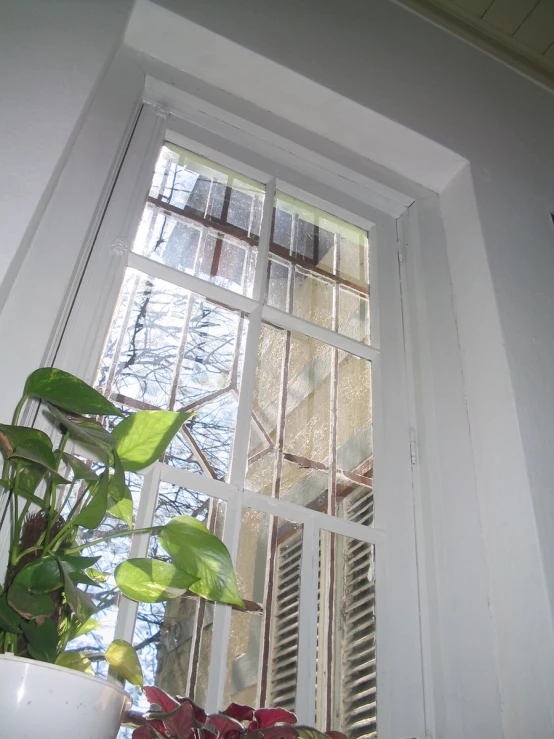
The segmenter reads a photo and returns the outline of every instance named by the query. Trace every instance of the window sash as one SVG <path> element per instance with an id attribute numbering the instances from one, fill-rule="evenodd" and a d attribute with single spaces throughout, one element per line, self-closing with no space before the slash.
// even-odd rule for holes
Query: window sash
<path id="1" fill-rule="evenodd" d="M 394 220 L 382 218 L 376 226 L 309 193 L 312 183 L 305 181 L 306 190 L 228 159 L 232 167 L 265 183 L 266 189 L 252 299 L 132 253 L 130 249 L 146 199 L 157 154 L 165 137 L 182 145 L 178 136 L 167 136 L 165 120 L 153 106 L 144 106 L 94 248 L 82 287 L 66 329 L 58 355 L 57 364 L 91 381 L 94 377 L 126 266 L 131 266 L 249 314 L 242 387 L 253 389 L 257 355 L 257 345 L 262 319 L 287 330 L 302 333 L 372 362 L 374 398 L 383 392 L 383 403 L 397 391 L 381 378 L 378 289 L 383 268 L 387 271 L 389 283 L 396 287 L 398 272 L 394 273 L 395 254 L 387 256 L 387 265 L 377 265 L 374 243 L 389 244 L 395 237 Z M 309 202 L 370 230 L 372 345 L 364 344 L 263 304 L 274 193 L 276 189 Z M 395 648 L 392 627 L 387 628 L 386 592 L 390 589 L 390 566 L 404 557 L 397 554 L 390 540 L 399 541 L 403 535 L 401 529 L 393 538 L 395 501 L 381 499 L 377 481 L 376 522 L 386 522 L 388 526 L 369 527 L 302 507 L 288 501 L 267 498 L 244 488 L 244 474 L 253 396 L 241 393 L 229 483 L 222 482 L 156 462 L 146 473 L 136 526 L 146 525 L 152 514 L 158 482 L 163 479 L 227 501 L 227 509 L 223 539 L 235 559 L 243 508 L 251 508 L 290 519 L 304 525 L 305 564 L 302 569 L 302 595 L 298 665 L 304 672 L 298 676 L 297 711 L 300 723 L 314 724 L 316 671 L 313 659 L 317 637 L 317 587 L 310 586 L 310 574 L 318 556 L 320 530 L 328 531 L 377 545 L 377 625 L 379 652 L 387 657 Z M 212 651 L 207 697 L 207 710 L 221 709 L 230 629 L 230 608 L 215 606 Z M 390 471 L 382 476 L 385 486 L 394 484 L 395 450 L 384 444 L 382 411 L 377 403 L 373 411 L 374 445 L 378 467 Z M 390 685 L 395 679 L 394 669 L 379 672 L 379 727 L 384 737 L 388 732 L 392 705 Z M 416 613 L 404 616 L 412 621 L 403 650 L 403 667 L 407 682 L 420 675 L 419 648 L 409 644 L 410 634 L 420 633 Z M 116 636 L 131 639 L 136 613 L 136 604 L 122 602 Z M 405 372 L 403 347 L 398 344 L 391 354 L 401 381 Z M 140 556 L 147 546 L 147 537 L 135 536 L 132 543 L 131 556 Z M 399 305 L 394 306 L 389 321 L 400 336 Z M 406 409 L 393 408 L 396 425 L 407 420 Z M 419 696 L 413 696 L 409 711 L 419 720 Z M 189 147 L 224 163 L 225 159 L 190 143 Z M 399 296 L 399 290 L 388 295 L 384 292 L 387 310 Z M 400 485 L 408 480 L 404 466 Z M 402 562 L 391 569 L 399 573 L 403 568 Z M 397 704 L 406 710 L 406 698 Z M 400 529 L 407 523 L 403 514 Z M 416 581 L 415 570 L 408 577 Z M 410 734 L 421 730 L 412 728 Z"/>

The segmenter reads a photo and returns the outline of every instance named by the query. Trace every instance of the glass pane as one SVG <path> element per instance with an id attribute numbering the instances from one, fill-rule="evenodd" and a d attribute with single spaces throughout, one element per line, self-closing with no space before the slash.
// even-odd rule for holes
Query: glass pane
<path id="1" fill-rule="evenodd" d="M 99 370 L 98 384 L 103 392 L 114 401 L 134 410 L 159 408 L 195 412 L 194 416 L 188 421 L 169 448 L 165 461 L 171 465 L 223 479 L 228 471 L 237 413 L 237 400 L 240 388 L 247 321 L 241 314 L 225 308 L 182 288 L 128 268 Z"/>
<path id="2" fill-rule="evenodd" d="M 151 188 L 133 248 L 135 252 L 171 267 L 214 283 L 233 291 L 251 295 L 264 197 L 264 187 L 258 182 L 167 142 L 161 150 L 156 166 Z"/>
<path id="3" fill-rule="evenodd" d="M 320 599 L 318 645 L 317 722 L 320 728 L 339 729 L 354 739 L 369 739 L 376 736 L 376 652 L 375 629 L 375 546 L 358 540 L 321 531 L 320 550 L 321 557 L 319 587 Z M 358 493 L 353 493 L 344 506 L 357 508 L 359 502 Z"/>
<path id="4" fill-rule="evenodd" d="M 138 650 L 147 686 L 154 684 L 172 694 L 187 695 L 204 705 L 211 649 L 211 635 L 213 623 L 213 606 L 192 594 L 188 594 L 164 603 L 139 605 L 133 643 Z M 198 492 L 161 481 L 159 486 L 154 525 L 162 525 L 176 515 L 189 515 L 201 521 L 218 536 L 222 534 L 225 512 L 225 504 Z M 168 561 L 167 555 L 159 544 L 157 536 L 152 536 L 149 545 L 149 556 Z M 140 690 L 128 686 L 136 706 L 144 711 L 149 707 Z"/>
<path id="5" fill-rule="evenodd" d="M 97 674 L 105 678 L 108 673 L 108 666 L 102 656 L 113 639 L 121 595 L 111 592 L 115 585 L 113 573 L 118 565 L 128 558 L 132 537 L 118 537 L 103 543 L 102 548 L 82 549 L 82 556 L 97 556 L 101 552 L 101 557 L 94 568 L 109 575 L 101 587 L 78 586 L 86 591 L 98 607 L 98 611 L 94 614 L 94 618 L 100 623 L 100 627 L 70 642 L 67 648 L 81 650 L 87 654 Z M 87 531 L 82 530 L 79 543 L 90 542 L 126 527 L 122 521 L 107 513 L 99 529 Z M 143 478 L 139 473 L 126 473 L 126 482 L 133 498 L 133 521 L 137 510 Z M 71 496 L 62 510 L 62 514 L 77 504 L 84 491 L 82 484 L 75 486 Z M 90 467 L 98 472 L 104 470 L 103 466 L 91 461 Z"/>
<path id="6" fill-rule="evenodd" d="M 372 490 L 372 462 L 371 363 L 311 338 L 263 324 L 259 341 L 258 364 L 254 393 L 246 487 L 263 494 L 281 498 L 335 515 L 340 513 L 339 500 L 360 485 Z"/>
<path id="7" fill-rule="evenodd" d="M 272 306 L 364 342 L 369 343 L 369 245 L 367 232 L 308 204 L 281 193 L 276 194 L 271 242 L 267 302 Z"/>
<path id="8" fill-rule="evenodd" d="M 243 515 L 236 569 L 241 593 L 251 603 L 249 612 L 232 611 L 224 703 L 236 702 L 244 704 L 280 706 L 295 711 L 300 583 L 300 571 L 302 552 L 302 527 L 298 524 L 257 511 L 246 509 Z"/>

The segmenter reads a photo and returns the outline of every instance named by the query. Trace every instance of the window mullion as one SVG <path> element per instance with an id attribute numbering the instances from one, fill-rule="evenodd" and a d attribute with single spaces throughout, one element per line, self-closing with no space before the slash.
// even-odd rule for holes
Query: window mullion
<path id="1" fill-rule="evenodd" d="M 253 298 L 259 302 L 264 301 L 269 256 L 272 225 L 276 185 L 276 181 L 273 179 L 266 184 L 265 194 L 260 233 L 256 266 L 256 270 L 253 289 Z"/>

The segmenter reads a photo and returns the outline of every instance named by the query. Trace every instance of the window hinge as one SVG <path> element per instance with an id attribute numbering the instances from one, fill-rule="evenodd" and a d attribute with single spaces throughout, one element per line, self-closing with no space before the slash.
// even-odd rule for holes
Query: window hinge
<path id="1" fill-rule="evenodd" d="M 415 429 L 410 428 L 409 436 L 410 440 L 410 456 L 411 464 L 413 465 L 417 464 L 417 445 Z"/>

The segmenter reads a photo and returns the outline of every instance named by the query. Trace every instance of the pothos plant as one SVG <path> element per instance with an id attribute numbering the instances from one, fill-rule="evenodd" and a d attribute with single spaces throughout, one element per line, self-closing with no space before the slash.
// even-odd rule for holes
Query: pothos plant
<path id="1" fill-rule="evenodd" d="M 208 600 L 243 607 L 229 553 L 223 543 L 192 516 L 177 516 L 164 525 L 133 529 L 133 500 L 126 482 L 126 473 L 140 471 L 160 458 L 191 414 L 171 411 L 139 411 L 128 416 L 97 391 L 71 374 L 52 368 L 40 368 L 29 376 L 10 425 L 0 423 L 0 448 L 3 458 L 0 499 L 4 513 L 4 523 L 10 527 L 9 557 L 0 600 L 0 651 L 69 667 L 94 674 L 88 655 L 71 647 L 73 640 L 100 626 L 95 614 L 100 606 L 93 593 L 113 574 L 115 589 L 136 602 L 156 603 L 179 597 L 189 591 Z M 95 567 L 108 540 L 139 533 L 154 533 L 168 556 L 162 559 L 144 558 L 127 559 L 111 573 L 101 572 Z M 112 641 L 104 656 L 114 672 L 132 683 L 142 685 L 142 673 L 136 653 L 127 641 Z M 51 423 L 51 433 L 20 425 L 21 414 L 30 400 L 40 401 Z M 93 533 L 111 516 L 122 524 L 95 538 Z"/>

